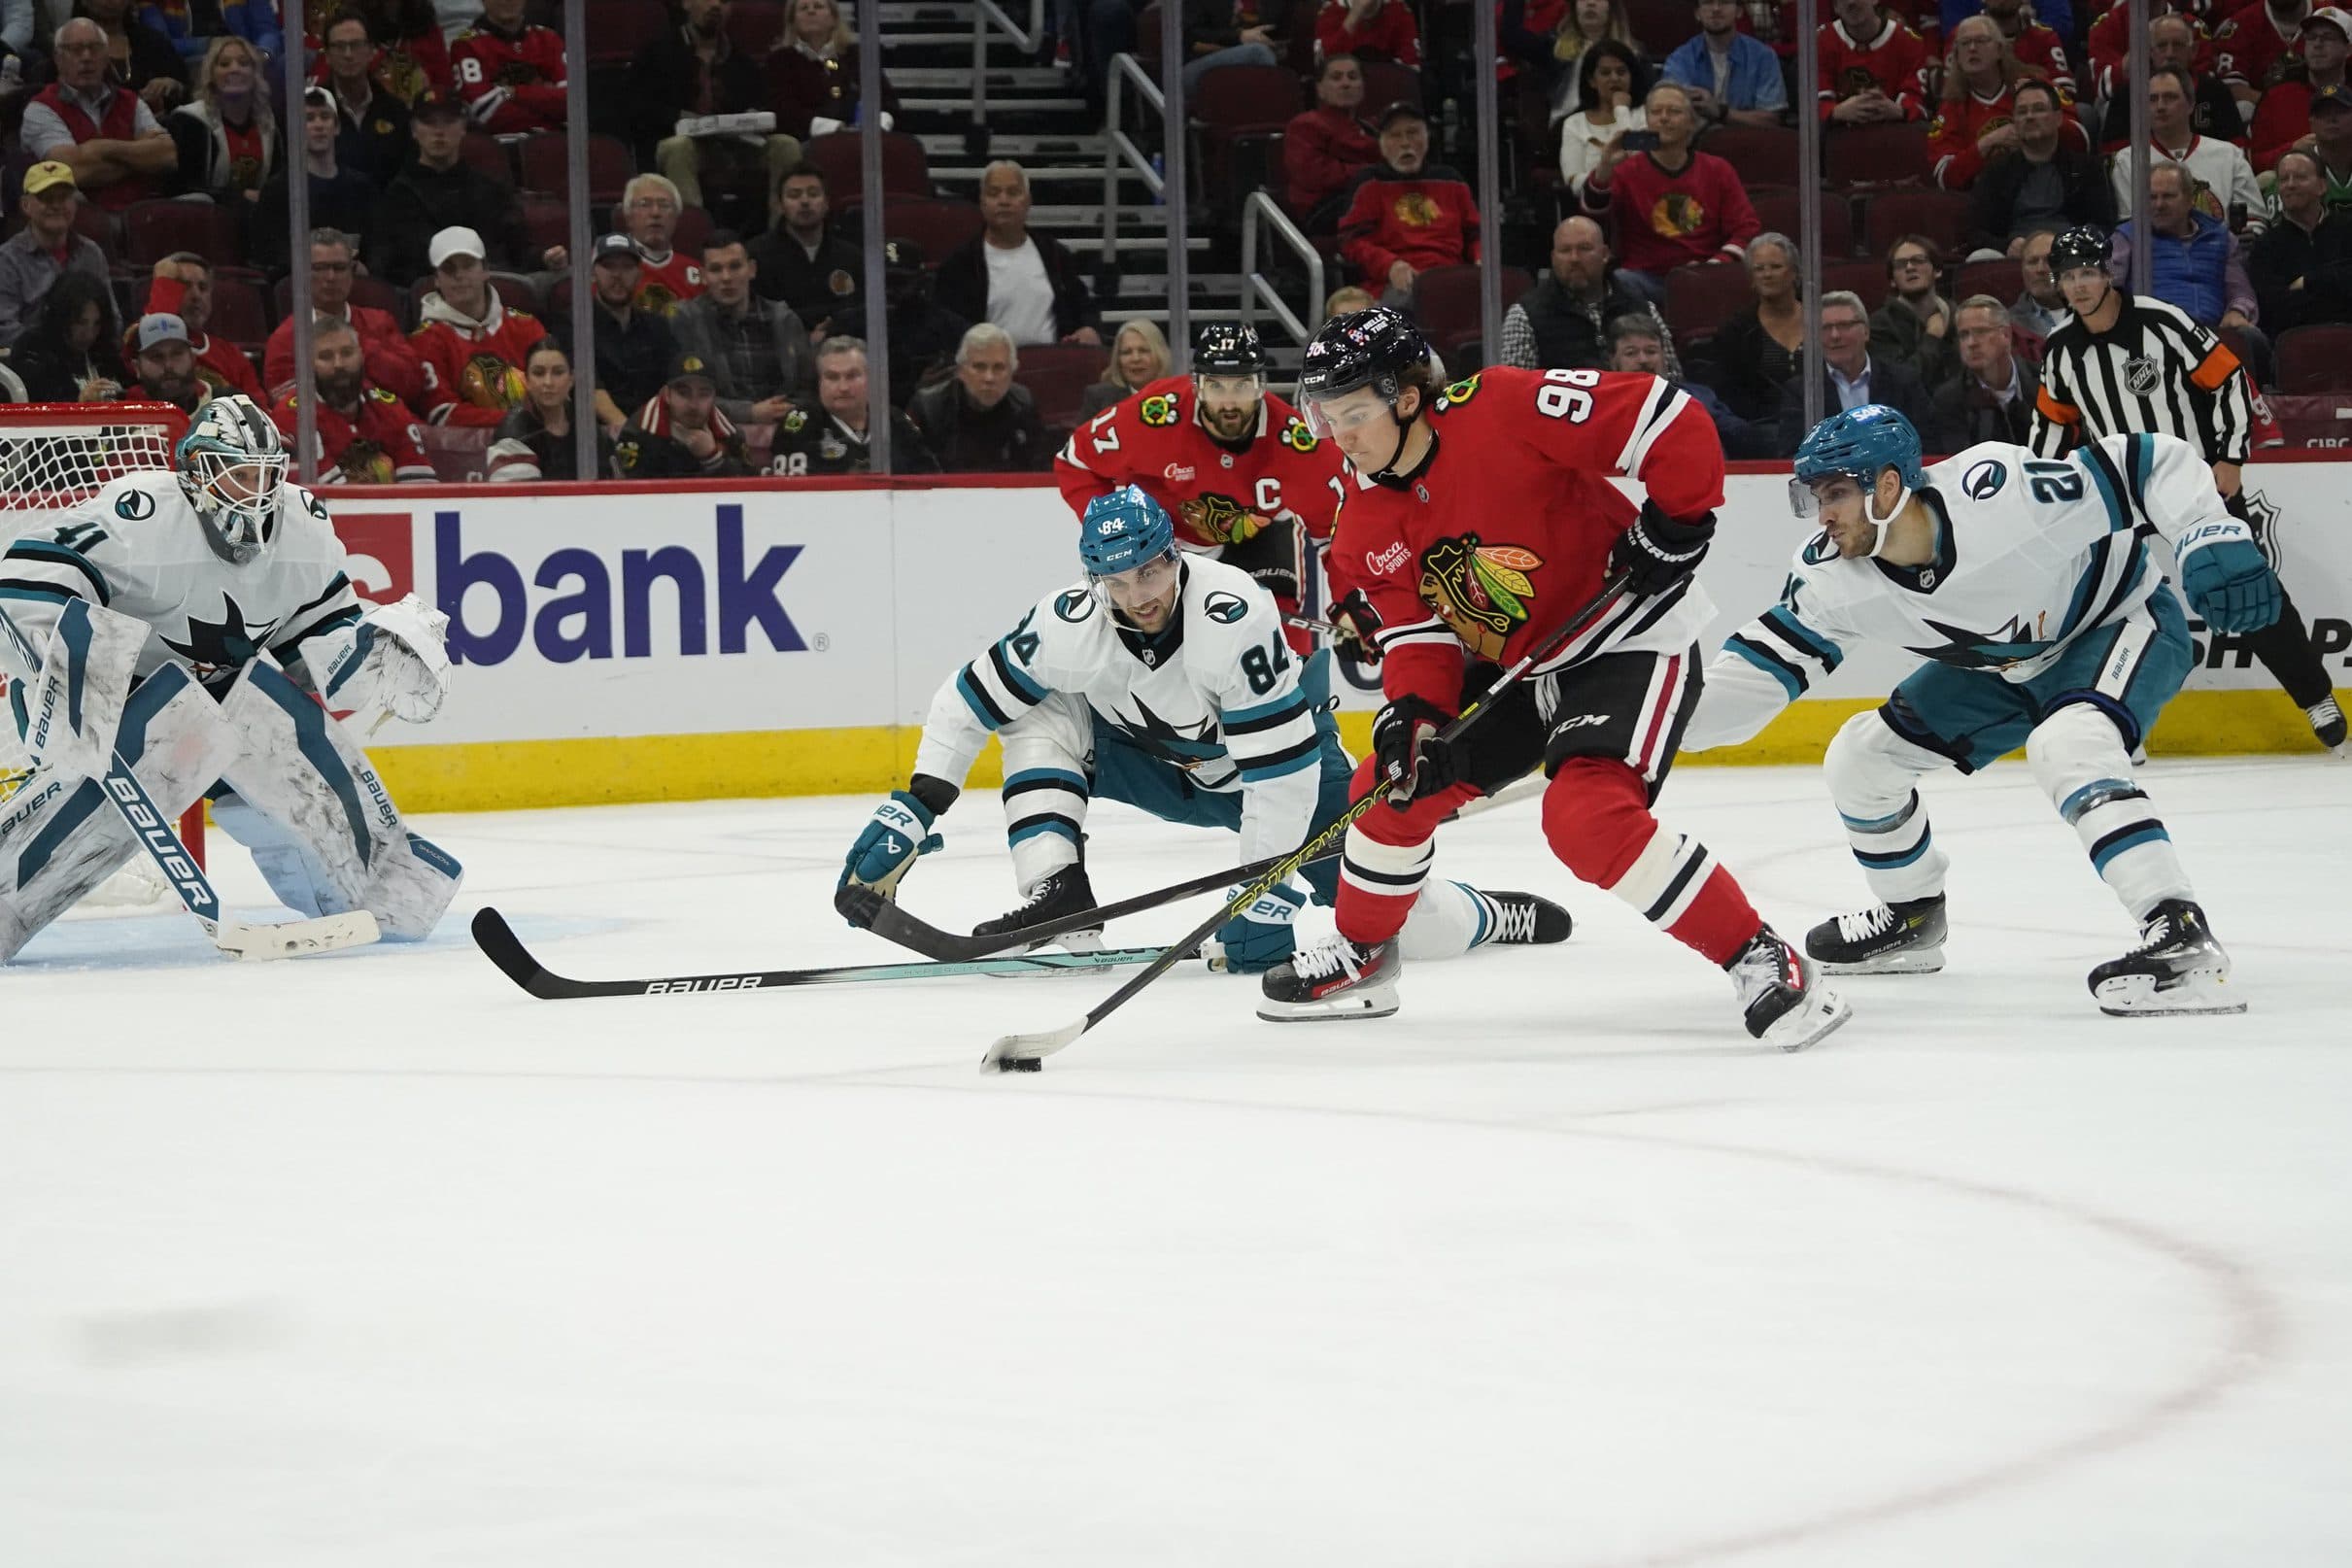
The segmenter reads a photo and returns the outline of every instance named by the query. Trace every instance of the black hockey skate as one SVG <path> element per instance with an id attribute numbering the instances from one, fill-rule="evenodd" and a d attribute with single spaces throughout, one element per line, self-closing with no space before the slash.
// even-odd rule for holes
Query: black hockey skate
<path id="1" fill-rule="evenodd" d="M 1393 939 L 1366 947 L 1335 935 L 1296 951 L 1291 960 L 1264 973 L 1258 1016 L 1274 1022 L 1380 1018 L 1394 1014 L 1400 1007 L 1395 984 L 1402 968 L 1399 944 Z"/>
<path id="2" fill-rule="evenodd" d="M 996 919 L 977 924 L 972 933 L 973 937 L 993 937 L 1014 933 L 1023 928 L 1089 910 L 1098 905 L 1083 863 L 1061 868 L 1031 887 L 1025 903 Z M 1100 949 L 1103 928 L 1099 925 L 1071 931 L 1016 949 L 1025 952 L 1054 941 L 1073 953 Z"/>
<path id="3" fill-rule="evenodd" d="M 1841 1027 L 1851 1016 L 1851 1007 L 1837 994 L 1822 986 L 1814 965 L 1767 925 L 1725 966 L 1742 1006 L 1745 1025 L 1751 1036 L 1788 1051 L 1801 1050 Z"/>
<path id="4" fill-rule="evenodd" d="M 2332 695 L 2303 710 L 2321 745 L 2333 751 L 2337 751 L 2344 746 L 2348 733 L 2347 721 L 2336 699 Z"/>
<path id="5" fill-rule="evenodd" d="M 1943 948 L 1947 933 L 1944 897 L 1874 905 L 1858 913 L 1832 917 L 1810 929 L 1805 939 L 1805 952 L 1824 974 L 1932 973 L 1944 968 Z"/>
<path id="6" fill-rule="evenodd" d="M 2123 957 L 2097 966 L 2089 973 L 2089 985 L 2102 1011 L 2112 1016 L 2155 1016 L 2199 1013 L 2238 1013 L 2246 1010 L 2246 1002 L 2228 993 L 2229 957 L 2212 937 L 2200 906 L 2185 900 L 2166 900 L 2160 903 L 2143 924 L 2142 945 Z"/>
<path id="7" fill-rule="evenodd" d="M 1567 910 L 1553 902 L 1524 892 L 1480 890 L 1480 896 L 1494 906 L 1495 927 L 1484 940 L 1491 943 L 1544 945 L 1566 941 L 1574 926 Z"/>

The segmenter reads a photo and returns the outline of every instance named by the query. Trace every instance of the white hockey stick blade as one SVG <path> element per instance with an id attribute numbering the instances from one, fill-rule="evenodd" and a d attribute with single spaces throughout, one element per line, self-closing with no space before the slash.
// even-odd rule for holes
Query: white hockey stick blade
<path id="1" fill-rule="evenodd" d="M 381 931 L 375 916 L 365 909 L 346 913 L 275 924 L 220 923 L 211 934 L 216 944 L 223 953 L 243 961 L 264 961 L 299 957 L 371 944 L 381 939 Z"/>
<path id="2" fill-rule="evenodd" d="M 1038 1071 L 1036 1066 L 1024 1067 L 1020 1063 L 1035 1064 L 1074 1042 L 1086 1031 L 1087 1021 L 1082 1019 L 1052 1031 L 1001 1037 L 989 1047 L 982 1064 L 982 1074 Z"/>

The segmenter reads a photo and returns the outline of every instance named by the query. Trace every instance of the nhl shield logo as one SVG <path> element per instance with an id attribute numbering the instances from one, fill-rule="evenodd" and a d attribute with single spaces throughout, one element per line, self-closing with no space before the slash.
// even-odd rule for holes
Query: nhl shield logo
<path id="1" fill-rule="evenodd" d="M 2130 358 L 2125 365 L 2124 384 L 2127 391 L 2137 396 L 2151 395 L 2158 390 L 2160 383 L 2160 370 L 2153 358 L 2142 356 Z"/>

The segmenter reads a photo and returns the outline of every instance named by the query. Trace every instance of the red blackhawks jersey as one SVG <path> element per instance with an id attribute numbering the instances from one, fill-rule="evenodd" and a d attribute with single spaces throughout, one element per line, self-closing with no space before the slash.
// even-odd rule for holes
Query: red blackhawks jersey
<path id="1" fill-rule="evenodd" d="M 2016 60 L 2038 74 L 2058 88 L 2063 101 L 2070 105 L 2077 98 L 2078 88 L 2062 40 L 2054 28 L 2038 22 L 2027 22 L 2016 38 L 2006 40 Z"/>
<path id="2" fill-rule="evenodd" d="M 494 426 L 525 397 L 524 367 L 530 348 L 548 334 L 545 325 L 528 313 L 507 310 L 494 290 L 490 296 L 489 316 L 479 322 L 469 320 L 447 305 L 438 292 L 427 293 L 423 309 L 423 324 L 410 339 L 422 368 L 425 413 L 434 425 Z"/>
<path id="3" fill-rule="evenodd" d="M 1724 458 L 1715 427 L 1704 410 L 1672 384 L 1652 375 L 1575 369 L 1490 368 L 1446 389 L 1429 406 L 1434 446 L 1420 466 L 1397 480 L 1378 481 L 1351 470 L 1328 559 L 1335 595 L 1360 586 L 1380 616 L 1384 692 L 1391 700 L 1410 694 L 1458 712 L 1466 654 L 1501 663 L 1515 662 L 1600 590 L 1612 548 L 1638 513 L 1610 476 L 1635 477 L 1669 518 L 1695 520 L 1724 500 Z M 1551 670 L 1619 651 L 1685 652 L 1701 632 L 1712 610 L 1704 591 L 1688 578 L 1658 597 L 1620 601 L 1539 667 Z"/>
<path id="4" fill-rule="evenodd" d="M 1934 181 L 1943 188 L 1956 191 L 1970 188 L 1985 163 L 1977 143 L 1989 131 L 2011 122 L 2014 87 L 2006 87 L 1989 99 L 1965 92 L 1959 100 L 1942 100 L 1928 132 L 1928 150 Z M 2068 146 L 2089 152 L 2089 134 L 2078 121 L 2070 100 L 2062 104 L 2061 141 Z"/>
<path id="5" fill-rule="evenodd" d="M 2265 0 L 2255 0 L 2226 18 L 2213 33 L 2212 57 L 2215 73 L 2229 85 L 2244 85 L 2259 90 L 2276 82 L 2278 72 L 2301 53 L 2301 16 L 2282 31 Z"/>
<path id="6" fill-rule="evenodd" d="M 323 403 L 316 408 L 320 485 L 432 481 L 436 474 L 423 446 L 424 432 L 404 405 L 390 391 L 370 386 L 363 391 L 356 415 L 346 415 Z M 295 396 L 291 392 L 277 402 L 271 415 L 290 445 L 297 439 L 298 420 Z"/>
<path id="7" fill-rule="evenodd" d="M 565 127 L 567 68 L 562 38 L 546 27 L 527 24 L 514 34 L 501 34 L 483 24 L 461 30 L 450 44 L 450 59 L 458 89 L 473 128 L 500 136 Z"/>
<path id="8" fill-rule="evenodd" d="M 674 314 L 679 304 L 702 294 L 705 287 L 698 258 L 674 248 L 659 262 L 641 257 L 639 287 L 632 300 L 632 307 L 665 318 Z"/>
<path id="9" fill-rule="evenodd" d="M 1931 58 L 1926 45 L 1919 33 L 1882 11 L 1882 27 L 1874 37 L 1857 41 L 1841 21 L 1834 19 L 1817 29 L 1819 68 L 1819 112 L 1825 121 L 1837 103 L 1875 85 L 1901 107 L 1906 119 L 1919 119 L 1926 115 L 1926 90 L 1921 74 Z"/>

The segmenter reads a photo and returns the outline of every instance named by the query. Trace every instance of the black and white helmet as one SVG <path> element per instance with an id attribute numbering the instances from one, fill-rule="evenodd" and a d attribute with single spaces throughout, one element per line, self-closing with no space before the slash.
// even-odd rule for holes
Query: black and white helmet
<path id="1" fill-rule="evenodd" d="M 1263 376 L 1271 361 L 1252 325 L 1235 322 L 1211 322 L 1201 326 L 1195 334 L 1191 367 L 1194 374 L 1229 377 Z"/>
<path id="2" fill-rule="evenodd" d="M 204 526 L 212 548 L 225 560 L 240 565 L 253 562 L 268 547 L 276 532 L 280 494 L 287 472 L 289 456 L 276 425 L 255 401 L 242 394 L 224 393 L 212 398 L 198 412 L 174 451 L 180 484 Z"/>

